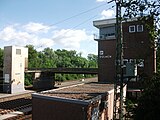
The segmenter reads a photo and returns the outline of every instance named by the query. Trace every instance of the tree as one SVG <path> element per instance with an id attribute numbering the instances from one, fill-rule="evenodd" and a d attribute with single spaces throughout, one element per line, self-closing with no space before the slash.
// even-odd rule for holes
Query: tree
<path id="1" fill-rule="evenodd" d="M 89 62 L 88 65 L 89 68 L 97 68 L 98 66 L 97 62 L 98 64 L 98 56 L 93 54 L 88 54 L 88 56 L 87 57 Z"/>
<path id="2" fill-rule="evenodd" d="M 156 24 L 152 24 L 148 26 L 147 26 L 150 31 L 150 35 L 153 40 L 158 39 L 159 39 L 160 35 L 160 0 L 126 0 L 123 4 L 122 2 L 122 7 L 124 7 L 125 11 L 123 17 L 127 19 L 128 18 L 139 17 L 140 19 L 145 21 L 147 19 L 153 19 L 155 23 Z"/>
<path id="3" fill-rule="evenodd" d="M 156 44 L 156 39 L 157 41 L 160 37 L 160 0 L 126 0 L 123 4 L 122 2 L 122 7 L 124 7 L 125 11 L 123 17 L 123 19 L 126 19 L 136 17 L 142 21 L 142 22 L 148 20 L 152 20 L 155 22 L 151 22 L 154 24 L 149 24 L 145 22 L 146 26 L 147 27 L 149 31 L 151 47 L 157 47 Z M 157 54 L 157 71 L 159 71 L 155 74 L 154 74 L 152 78 L 148 78 L 148 76 L 144 81 L 144 89 L 140 98 L 138 102 L 138 106 L 135 113 L 135 119 L 138 120 L 159 120 L 160 114 L 159 116 L 160 111 L 160 107 L 159 109 L 160 103 L 160 80 L 160 72 L 159 74 L 160 68 L 160 62 L 159 49 L 158 47 Z"/>
<path id="4" fill-rule="evenodd" d="M 26 46 L 28 49 L 28 64 L 29 62 L 28 67 L 31 68 L 38 68 L 40 64 L 40 60 L 38 58 L 38 53 L 34 47 L 33 45 L 28 45 Z"/>
<path id="5" fill-rule="evenodd" d="M 159 114 L 160 112 L 160 101 L 159 103 L 160 99 L 160 73 L 156 73 L 156 75 L 155 73 L 151 79 L 149 79 L 149 78 L 145 80 L 145 88 L 142 94 L 142 95 L 139 100 L 137 110 L 136 108 L 135 114 L 136 112 L 135 116 L 135 120 L 159 120 L 160 116 Z"/>
<path id="6" fill-rule="evenodd" d="M 3 49 L 0 48 L 0 67 L 3 68 Z"/>
<path id="7" fill-rule="evenodd" d="M 56 62 L 57 63 L 57 67 L 66 67 L 70 68 L 72 66 L 71 63 L 71 58 L 69 53 L 71 52 L 63 49 L 64 50 L 61 50 L 59 49 L 55 51 L 55 55 L 56 54 L 58 58 Z"/>
<path id="8" fill-rule="evenodd" d="M 136 17 L 138 14 L 138 16 L 142 16 L 144 14 L 151 14 L 157 16 L 159 16 L 160 2 L 159 0 L 127 0 L 123 3 L 123 7 L 125 7 L 125 13 L 124 15 L 131 18 L 132 17 Z"/>
<path id="9" fill-rule="evenodd" d="M 160 48 L 158 46 L 157 41 L 160 40 L 160 0 L 126 0 L 123 4 L 122 2 L 122 7 L 123 7 L 125 11 L 123 17 L 123 19 L 126 19 L 136 17 L 142 21 L 142 22 L 144 21 L 147 28 L 149 32 L 150 42 L 151 43 L 150 46 L 153 47 L 157 48 L 157 71 L 160 71 Z M 147 23 L 145 22 L 149 20 L 153 21 L 154 22 L 149 22 Z M 151 23 L 153 24 L 150 24 Z"/>
<path id="10" fill-rule="evenodd" d="M 160 72 L 160 45 L 157 49 L 157 72 Z"/>
<path id="11" fill-rule="evenodd" d="M 70 50 L 70 51 L 63 49 L 62 50 L 58 49 L 54 51 L 53 49 L 49 48 L 45 48 L 41 51 L 37 52 L 33 45 L 27 45 L 29 51 L 28 54 L 29 68 L 55 68 L 59 67 L 72 68 L 88 68 L 88 66 L 92 67 L 96 67 L 97 65 L 96 55 L 88 55 L 90 56 L 89 59 L 87 59 L 81 56 L 81 53 L 78 53 L 74 50 Z M 69 74 L 56 74 L 55 76 L 57 81 L 58 80 L 60 81 L 69 80 L 78 79 L 84 77 L 83 75 Z M 30 74 L 26 74 L 25 79 L 25 85 L 29 85 L 32 84 L 32 77 Z M 88 64 L 89 62 L 89 66 Z"/>
<path id="12" fill-rule="evenodd" d="M 56 66 L 56 62 L 58 58 L 58 57 L 53 50 L 54 49 L 49 48 L 45 48 L 42 52 L 39 52 L 39 57 L 41 61 L 41 68 L 55 68 Z"/>

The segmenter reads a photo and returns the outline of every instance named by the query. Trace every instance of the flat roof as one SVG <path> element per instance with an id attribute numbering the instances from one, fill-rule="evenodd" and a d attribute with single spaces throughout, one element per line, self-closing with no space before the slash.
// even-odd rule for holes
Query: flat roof
<path id="1" fill-rule="evenodd" d="M 100 95 L 111 93 L 109 92 L 114 89 L 114 84 L 108 84 L 95 82 L 93 83 L 89 83 L 77 85 L 67 87 L 56 89 L 51 90 L 47 91 L 45 91 L 38 93 L 39 95 L 46 96 L 62 98 L 81 100 L 89 100 Z"/>
<path id="2" fill-rule="evenodd" d="M 109 26 L 115 26 L 116 22 L 116 18 L 112 18 L 110 19 L 106 19 L 93 21 L 93 25 L 98 28 L 100 28 L 104 26 L 104 27 Z"/>
<path id="3" fill-rule="evenodd" d="M 101 28 L 111 26 L 115 26 L 116 22 L 116 18 L 109 18 L 111 19 L 107 19 L 97 20 L 93 21 L 93 25 L 98 28 Z M 138 19 L 136 16 L 135 18 L 131 18 L 121 21 L 124 22 L 137 21 Z"/>

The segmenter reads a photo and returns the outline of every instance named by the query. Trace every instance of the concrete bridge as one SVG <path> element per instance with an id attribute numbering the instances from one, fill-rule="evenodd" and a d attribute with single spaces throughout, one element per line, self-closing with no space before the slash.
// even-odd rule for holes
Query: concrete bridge
<path id="1" fill-rule="evenodd" d="M 50 89 L 54 87 L 55 81 L 55 74 L 57 73 L 62 74 L 60 73 L 65 74 L 98 74 L 98 68 L 30 68 L 26 70 L 25 69 L 25 74 L 32 74 L 33 86 L 34 89 Z M 3 68 L 0 68 L 1 73 L 3 72 Z M 1 79 L 3 79 L 3 74 L 1 74 Z"/>
<path id="2" fill-rule="evenodd" d="M 97 74 L 98 72 L 98 68 L 30 68 L 27 70 L 25 70 L 25 73 L 38 73 L 47 72 L 58 73 L 73 74 Z"/>
<path id="3" fill-rule="evenodd" d="M 54 87 L 55 81 L 55 75 L 56 73 L 71 74 L 98 74 L 98 68 L 32 68 L 24 71 L 26 72 L 24 73 L 29 74 L 27 73 L 32 74 L 33 84 L 34 89 L 50 89 Z"/>

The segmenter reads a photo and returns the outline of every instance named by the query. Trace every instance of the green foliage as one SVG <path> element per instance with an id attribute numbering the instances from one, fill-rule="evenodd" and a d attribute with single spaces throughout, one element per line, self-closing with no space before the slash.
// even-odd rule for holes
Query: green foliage
<path id="1" fill-rule="evenodd" d="M 145 82 L 145 88 L 142 95 L 139 100 L 137 109 L 136 111 L 135 120 L 159 120 L 160 116 L 160 106 L 159 108 L 160 104 L 160 91 L 159 93 L 160 89 L 160 73 L 156 73 L 151 79 L 146 79 Z"/>
<path id="2" fill-rule="evenodd" d="M 160 45 L 157 49 L 157 72 L 160 72 Z"/>
<path id="3" fill-rule="evenodd" d="M 159 12 L 160 8 L 160 1 L 158 0 L 151 0 L 153 1 L 147 0 L 127 0 L 122 3 L 122 8 L 123 6 L 125 10 L 124 17 L 132 18 L 133 17 L 141 16 L 145 14 L 146 15 L 151 15 L 157 17 L 159 17 L 160 13 L 159 15 L 160 11 Z"/>
<path id="4" fill-rule="evenodd" d="M 61 74 L 56 74 L 55 79 L 57 81 L 61 81 L 62 82 L 66 80 L 66 78 Z"/>
<path id="5" fill-rule="evenodd" d="M 155 40 L 160 39 L 160 0 L 127 0 L 121 5 L 124 7 L 125 11 L 123 17 L 124 18 L 131 18 L 140 17 L 142 22 L 144 21 L 147 28 L 149 32 L 151 47 L 157 47 L 155 43 Z M 143 93 L 138 102 L 138 106 L 135 112 L 135 120 L 159 120 L 160 116 L 159 114 L 160 112 L 160 88 L 160 49 L 158 46 L 157 53 L 157 72 L 151 79 L 149 78 L 145 78 L 144 83 L 144 88 L 145 86 Z M 145 23 L 146 19 L 154 21 L 155 22 L 146 22 Z"/>
<path id="6" fill-rule="evenodd" d="M 88 61 L 88 66 L 92 68 L 97 68 L 98 66 L 97 62 L 98 64 L 98 56 L 93 54 L 88 54 L 88 56 L 87 56 L 89 63 Z"/>
<path id="7" fill-rule="evenodd" d="M 37 51 L 36 50 L 33 45 L 27 45 L 27 46 L 29 50 L 29 54 L 28 59 L 29 62 L 28 67 L 31 68 L 56 68 L 60 67 L 67 68 L 97 68 L 97 55 L 91 54 L 89 54 L 87 59 L 81 56 L 81 53 L 78 53 L 74 50 L 70 50 L 70 51 L 63 49 L 62 50 L 58 49 L 54 51 L 54 50 L 50 48 L 46 48 L 43 50 L 39 52 Z M 56 81 L 60 81 L 73 80 L 79 79 L 84 77 L 83 75 L 69 74 L 56 74 L 55 77 Z M 32 80 L 31 75 L 27 75 L 26 77 L 25 84 L 28 85 L 32 84 Z M 85 75 L 85 77 L 93 77 L 93 75 Z"/>
<path id="8" fill-rule="evenodd" d="M 133 107 L 133 102 L 132 101 L 127 99 L 125 102 L 127 112 L 128 111 L 130 111 Z"/>
<path id="9" fill-rule="evenodd" d="M 33 81 L 32 80 L 32 74 L 25 74 L 25 86 L 27 86 L 32 85 Z"/>
<path id="10" fill-rule="evenodd" d="M 28 45 L 25 47 L 28 47 L 28 63 L 29 61 L 28 67 L 31 68 L 38 68 L 40 64 L 40 60 L 38 58 L 38 53 L 34 47 L 33 45 Z"/>
<path id="11" fill-rule="evenodd" d="M 155 42 L 156 42 L 156 40 L 160 39 L 160 0 L 127 0 L 122 3 L 122 8 L 123 6 L 125 11 L 123 17 L 126 18 L 131 18 L 138 17 L 141 21 L 145 23 L 145 27 L 147 28 L 149 32 L 150 42 L 150 47 L 156 47 L 157 49 L 157 71 L 160 72 L 160 46 L 157 46 Z"/>
<path id="12" fill-rule="evenodd" d="M 3 49 L 0 48 L 0 67 L 3 68 Z"/>
<path id="13" fill-rule="evenodd" d="M 160 0 L 126 0 L 126 1 L 122 3 L 122 8 L 123 6 L 125 11 L 123 17 L 124 19 L 131 18 L 136 18 L 134 17 L 140 18 L 141 21 L 144 22 L 149 32 L 150 41 L 151 43 L 151 47 L 156 47 L 156 45 L 155 40 L 160 39 Z M 150 21 L 147 20 L 152 20 Z"/>

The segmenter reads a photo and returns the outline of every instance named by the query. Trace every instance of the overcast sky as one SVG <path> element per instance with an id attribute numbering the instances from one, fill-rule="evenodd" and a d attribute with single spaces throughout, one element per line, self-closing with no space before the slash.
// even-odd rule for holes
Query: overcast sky
<path id="1" fill-rule="evenodd" d="M 107 4 L 107 0 L 0 0 L 0 47 L 8 46 L 12 45 L 25 46 L 30 44 L 35 46 L 36 50 L 42 50 L 48 46 L 54 50 L 59 49 L 75 50 L 78 52 L 82 52 L 82 55 L 85 56 L 90 53 L 97 54 L 97 50 L 98 46 L 96 41 L 94 41 L 93 34 L 98 34 L 98 29 L 93 26 L 93 21 L 96 20 L 110 18 L 115 17 L 115 10 L 114 3 Z"/>

